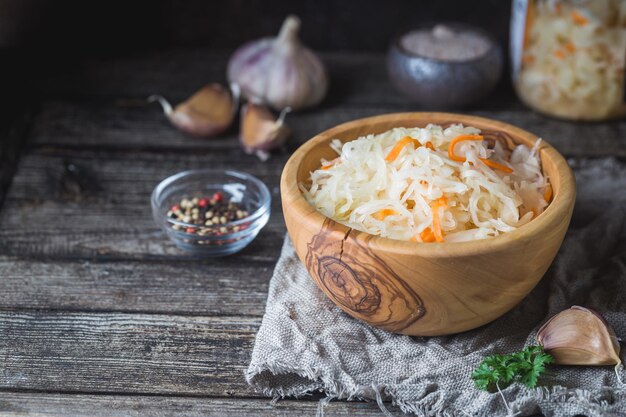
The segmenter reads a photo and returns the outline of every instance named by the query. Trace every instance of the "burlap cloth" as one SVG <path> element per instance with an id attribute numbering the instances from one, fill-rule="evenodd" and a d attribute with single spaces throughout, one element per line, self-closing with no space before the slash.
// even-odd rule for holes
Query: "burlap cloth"
<path id="1" fill-rule="evenodd" d="M 576 172 L 578 195 L 574 217 L 565 241 L 553 265 L 535 290 L 513 310 L 494 322 L 475 330 L 447 337 L 411 337 L 393 334 L 369 326 L 345 314 L 335 307 L 315 285 L 295 254 L 288 237 L 270 283 L 266 312 L 257 336 L 246 378 L 253 388 L 272 397 L 299 396 L 322 390 L 329 399 L 377 399 L 383 413 L 389 415 L 382 400 L 392 400 L 394 416 L 408 411 L 419 416 L 483 416 L 506 415 L 507 411 L 499 394 L 477 391 L 470 377 L 471 372 L 487 354 L 516 351 L 532 343 L 540 325 L 551 316 L 575 304 L 594 308 L 602 312 L 621 338 L 626 338 L 626 167 L 611 159 L 571 162 Z M 553 367 L 549 375 L 540 379 L 543 388 L 528 389 L 517 383 L 503 390 L 511 409 L 510 414 L 522 416 L 539 413 L 549 416 L 626 416 L 626 388 L 619 383 L 612 367 Z M 622 379 L 626 380 L 626 372 L 621 372 Z"/>

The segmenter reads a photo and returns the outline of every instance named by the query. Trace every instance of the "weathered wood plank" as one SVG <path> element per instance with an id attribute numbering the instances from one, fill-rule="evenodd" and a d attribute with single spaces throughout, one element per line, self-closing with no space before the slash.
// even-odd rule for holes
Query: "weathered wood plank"
<path id="1" fill-rule="evenodd" d="M 271 220 L 247 249 L 236 256 L 241 260 L 276 260 L 286 231 L 280 211 L 279 177 L 286 155 L 279 155 L 267 163 L 259 163 L 255 157 L 246 155 L 239 148 L 217 152 L 195 152 L 191 154 L 170 154 L 86 151 L 41 151 L 24 157 L 7 198 L 4 210 L 0 212 L 0 253 L 25 256 L 125 258 L 139 259 L 165 257 L 178 258 L 182 253 L 164 234 L 151 219 L 150 194 L 161 179 L 182 170 L 206 167 L 226 167 L 243 170 L 257 176 L 269 186 L 273 199 Z M 73 173 L 66 168 L 69 163 L 75 167 Z"/>
<path id="2" fill-rule="evenodd" d="M 236 417 L 253 416 L 260 417 L 279 416 L 310 417 L 316 415 L 318 404 L 317 398 L 307 401 L 306 397 L 298 401 L 284 399 L 272 405 L 269 399 L 241 398 L 209 398 L 146 396 L 80 395 L 0 392 L 0 412 L 3 416 L 12 417 L 26 416 L 65 417 L 69 415 L 75 417 L 127 417 L 142 416 L 163 417 L 218 417 L 231 416 Z M 381 417 L 381 411 L 374 402 L 357 402 L 333 401 L 324 408 L 324 415 L 328 417 L 356 416 L 369 417 Z M 400 414 L 393 406 L 386 404 L 390 411 Z"/>
<path id="3" fill-rule="evenodd" d="M 35 123 L 30 139 L 32 144 L 38 146 L 85 148 L 100 147 L 162 151 L 174 149 L 201 149 L 222 152 L 226 150 L 238 150 L 240 146 L 238 138 L 238 123 L 225 134 L 220 137 L 203 140 L 186 136 L 171 126 L 158 106 L 137 103 L 130 105 L 123 101 L 92 102 L 88 101 L 60 101 L 56 100 L 44 103 Z M 292 149 L 316 134 L 337 124 L 358 118 L 389 112 L 389 108 L 377 107 L 350 108 L 338 106 L 300 113 L 289 114 L 287 123 L 293 132 L 288 146 Z"/>
<path id="4" fill-rule="evenodd" d="M 243 262 L 233 257 L 208 261 L 154 262 L 38 262 L 30 260 L 0 258 L 0 309 L 36 309 L 78 311 L 103 311 L 211 315 L 236 315 L 263 316 L 268 284 L 274 266 L 273 262 Z"/>
<path id="5" fill-rule="evenodd" d="M 162 94 L 175 103 L 188 97 L 203 85 L 212 82 L 226 83 L 226 69 L 232 50 L 220 51 L 204 48 L 176 49 L 153 51 L 126 57 L 87 60 L 74 68 L 66 68 L 50 76 L 39 87 L 47 98 L 59 98 L 118 99 L 122 98 L 143 99 L 152 94 Z M 405 97 L 395 90 L 389 81 L 386 66 L 386 55 L 382 53 L 344 52 L 323 52 L 319 55 L 325 63 L 330 77 L 330 89 L 326 98 L 317 109 L 322 109 L 339 105 L 351 107 L 367 106 L 400 107 L 418 108 Z M 503 103 L 511 110 L 525 109 L 515 97 L 507 77 L 503 73 L 503 79 L 498 88 L 488 97 L 473 107 L 485 110 L 502 108 Z"/>
<path id="6" fill-rule="evenodd" d="M 237 127 L 222 137 L 209 140 L 200 140 L 187 137 L 170 126 L 158 108 L 153 106 L 129 106 L 122 102 L 60 101 L 45 102 L 35 122 L 30 142 L 40 146 L 109 147 L 154 150 L 181 149 L 186 148 L 211 150 L 222 153 L 225 149 L 238 150 Z M 510 105 L 505 108 L 493 110 L 477 110 L 470 113 L 507 122 L 521 127 L 534 133 L 548 141 L 567 156 L 615 156 L 626 157 L 626 120 L 603 123 L 578 124 L 548 118 L 524 109 L 510 110 Z M 296 113 L 288 116 L 288 123 L 293 130 L 290 150 L 320 132 L 343 122 L 374 115 L 400 111 L 411 111 L 411 106 L 373 106 L 353 107 L 338 105 L 302 113 Z"/>
<path id="7" fill-rule="evenodd" d="M 197 48 L 183 49 L 173 49 L 149 52 L 115 59 L 95 59 L 84 62 L 74 68 L 66 68 L 47 79 L 42 87 L 44 94 L 48 97 L 131 98 L 143 98 L 153 94 L 161 94 L 175 102 L 185 99 L 204 84 L 215 82 L 225 83 L 227 62 L 232 51 L 217 51 L 209 49 Z M 339 103 L 359 105 L 408 104 L 408 100 L 393 91 L 387 77 L 384 54 L 374 53 L 347 53 L 326 53 L 320 54 L 329 71 L 331 80 L 331 89 L 324 106 Z"/>
<path id="8" fill-rule="evenodd" d="M 58 391 L 56 392 L 174 394 L 213 396 L 256 396 L 245 382 L 244 371 L 248 364 L 256 331 L 260 323 L 260 318 L 231 317 L 188 317 L 159 315 L 32 312 L 1 312 L 0 313 L 0 356 L 3 360 L 0 375 L 0 389 Z"/>

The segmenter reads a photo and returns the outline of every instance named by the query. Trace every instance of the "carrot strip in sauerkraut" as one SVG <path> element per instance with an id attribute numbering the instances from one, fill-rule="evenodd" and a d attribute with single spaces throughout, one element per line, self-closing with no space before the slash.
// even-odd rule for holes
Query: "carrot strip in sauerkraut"
<path id="1" fill-rule="evenodd" d="M 448 154 L 449 158 L 455 161 L 461 162 L 465 162 L 467 160 L 464 158 L 459 156 L 454 153 L 454 148 L 457 143 L 468 140 L 473 141 L 482 141 L 484 140 L 483 136 L 477 135 L 460 135 L 453 139 L 450 143 L 448 150 Z M 512 169 L 503 165 L 488 159 L 484 158 L 479 158 L 484 164 L 490 166 L 491 168 L 498 169 L 502 171 L 507 173 L 511 173 Z"/>
<path id="2" fill-rule="evenodd" d="M 432 207 L 433 225 L 433 234 L 436 241 L 440 243 L 444 241 L 443 232 L 441 228 L 439 209 L 447 207 L 445 198 L 441 197 L 433 203 Z"/>
<path id="3" fill-rule="evenodd" d="M 544 200 L 548 203 L 549 203 L 552 197 L 552 187 L 549 185 L 547 185 L 544 194 Z"/>
<path id="4" fill-rule="evenodd" d="M 589 21 L 586 17 L 579 12 L 575 10 L 574 9 L 571 13 L 572 20 L 573 20 L 575 24 L 583 26 L 588 25 Z"/>
<path id="5" fill-rule="evenodd" d="M 406 136 L 396 143 L 396 144 L 392 149 L 387 155 L 385 158 L 386 162 L 391 162 L 395 160 L 399 155 L 403 148 L 407 145 L 415 142 L 419 143 L 418 141 L 408 136 Z"/>
<path id="6" fill-rule="evenodd" d="M 407 145 L 413 143 L 416 147 L 422 144 L 417 140 L 409 136 L 406 136 L 396 143 L 396 144 L 385 158 L 386 162 L 392 162 L 396 160 L 403 148 Z M 426 142 L 423 146 L 433 151 L 437 150 L 434 147 L 431 142 Z"/>
<path id="7" fill-rule="evenodd" d="M 470 140 L 473 141 L 483 141 L 484 137 L 480 135 L 459 135 L 453 139 L 450 143 L 448 147 L 448 154 L 449 158 L 455 161 L 461 162 L 465 162 L 466 160 L 465 158 L 458 156 L 454 153 L 454 149 L 456 144 L 462 141 Z"/>
<path id="8" fill-rule="evenodd" d="M 503 165 L 491 160 L 483 158 L 479 158 L 484 164 L 492 168 L 497 169 L 506 173 L 512 173 L 513 171 L 512 169 L 504 165 Z"/>
<path id="9" fill-rule="evenodd" d="M 387 216 L 397 214 L 395 210 L 391 209 L 383 209 L 373 216 L 379 220 L 384 220 Z"/>
<path id="10" fill-rule="evenodd" d="M 422 242 L 426 243 L 430 243 L 436 241 L 435 235 L 429 227 L 428 227 L 422 231 L 419 236 Z"/>

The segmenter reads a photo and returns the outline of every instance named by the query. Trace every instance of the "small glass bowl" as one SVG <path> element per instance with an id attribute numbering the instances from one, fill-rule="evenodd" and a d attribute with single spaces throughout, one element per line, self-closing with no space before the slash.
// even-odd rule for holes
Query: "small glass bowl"
<path id="1" fill-rule="evenodd" d="M 271 195 L 266 185 L 254 176 L 239 171 L 202 169 L 181 172 L 167 178 L 157 185 L 152 194 L 151 199 L 153 218 L 175 244 L 182 249 L 193 254 L 214 257 L 226 256 L 238 252 L 247 246 L 267 223 L 270 216 Z M 217 192 L 221 192 L 224 199 L 235 203 L 249 214 L 243 218 L 223 224 L 209 226 L 186 223 L 168 216 L 168 210 L 185 198 L 190 199 L 210 196 Z"/>

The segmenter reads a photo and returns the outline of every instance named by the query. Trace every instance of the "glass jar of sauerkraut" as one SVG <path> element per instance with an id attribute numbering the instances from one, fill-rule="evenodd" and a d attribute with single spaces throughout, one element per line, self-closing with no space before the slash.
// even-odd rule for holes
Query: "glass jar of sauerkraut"
<path id="1" fill-rule="evenodd" d="M 534 109 L 552 116 L 577 120 L 604 120 L 626 115 L 625 65 L 626 57 L 626 0 L 513 0 L 511 27 L 511 54 L 514 85 L 521 100 Z"/>

